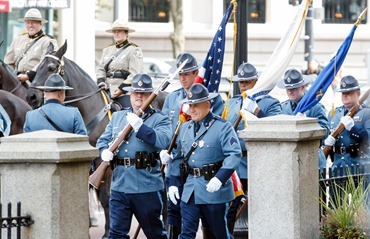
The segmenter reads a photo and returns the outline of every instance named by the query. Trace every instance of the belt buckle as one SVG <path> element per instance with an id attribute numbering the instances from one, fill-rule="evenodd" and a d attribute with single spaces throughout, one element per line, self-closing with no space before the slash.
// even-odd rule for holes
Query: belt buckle
<path id="1" fill-rule="evenodd" d="M 195 177 L 200 177 L 201 176 L 200 169 L 201 168 L 193 168 L 193 173 Z"/>
<path id="2" fill-rule="evenodd" d="M 130 159 L 131 158 L 126 157 L 122 159 L 124 160 L 124 166 L 127 167 L 131 166 Z"/>
<path id="3" fill-rule="evenodd" d="M 197 142 L 193 142 L 192 145 L 193 148 L 196 148 L 198 144 Z"/>
<path id="4" fill-rule="evenodd" d="M 342 146 L 341 148 L 340 146 L 340 154 L 345 154 L 346 152 L 346 148 Z"/>

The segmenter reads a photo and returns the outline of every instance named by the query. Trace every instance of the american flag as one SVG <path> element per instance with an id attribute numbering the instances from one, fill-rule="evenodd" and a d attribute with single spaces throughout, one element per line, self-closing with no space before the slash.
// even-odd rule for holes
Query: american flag
<path id="1" fill-rule="evenodd" d="M 226 25 L 231 14 L 234 4 L 230 3 L 214 37 L 211 46 L 203 63 L 200 69 L 197 77 L 194 83 L 199 83 L 203 84 L 207 88 L 209 92 L 218 92 L 219 87 L 220 83 L 223 64 L 224 55 L 225 41 L 226 40 L 225 35 Z"/>

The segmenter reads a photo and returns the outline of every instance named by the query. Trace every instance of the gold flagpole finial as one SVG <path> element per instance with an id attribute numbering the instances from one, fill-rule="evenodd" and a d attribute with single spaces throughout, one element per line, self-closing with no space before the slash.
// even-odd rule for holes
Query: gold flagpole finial
<path id="1" fill-rule="evenodd" d="M 355 24 L 356 26 L 357 28 L 358 26 L 361 22 L 367 10 L 367 7 L 366 7 L 359 16 Z"/>

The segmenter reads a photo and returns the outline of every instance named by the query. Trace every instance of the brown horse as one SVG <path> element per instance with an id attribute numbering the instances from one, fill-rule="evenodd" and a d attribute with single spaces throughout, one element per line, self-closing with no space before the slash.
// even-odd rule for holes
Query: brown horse
<path id="1" fill-rule="evenodd" d="M 3 107 L 7 113 L 11 121 L 11 126 L 10 135 L 13 135 L 23 133 L 23 127 L 25 120 L 25 116 L 28 111 L 32 110 L 32 108 L 24 101 L 18 97 L 6 91 L 2 90 L 0 90 L 0 103 Z"/>
<path id="2" fill-rule="evenodd" d="M 13 70 L 6 64 L 1 60 L 0 61 L 0 89 L 7 91 L 17 96 L 25 101 L 26 101 L 27 89 L 24 84 L 21 83 L 18 79 Z"/>

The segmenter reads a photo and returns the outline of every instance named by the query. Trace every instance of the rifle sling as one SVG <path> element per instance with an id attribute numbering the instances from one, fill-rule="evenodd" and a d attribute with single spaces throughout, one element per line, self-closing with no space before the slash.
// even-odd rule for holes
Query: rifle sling
<path id="1" fill-rule="evenodd" d="M 50 119 L 41 108 L 38 108 L 38 110 L 44 117 L 55 129 L 59 131 L 64 132 L 63 130 Z"/>
<path id="2" fill-rule="evenodd" d="M 129 46 L 132 44 L 130 43 L 127 44 L 120 49 L 120 50 L 116 52 L 117 53 L 113 55 L 104 67 L 104 68 L 107 73 L 108 69 L 108 68 L 111 62 L 119 55 Z"/>
<path id="3" fill-rule="evenodd" d="M 15 65 L 15 74 L 17 74 L 18 65 L 19 63 L 27 53 L 32 46 L 35 45 L 36 42 L 44 36 L 47 34 L 43 33 L 44 34 L 40 35 L 41 36 L 37 38 L 32 42 L 30 44 L 26 49 L 19 59 L 17 61 Z"/>
<path id="4" fill-rule="evenodd" d="M 216 119 L 212 119 L 212 120 L 209 125 L 199 138 L 194 142 L 193 142 L 191 147 L 187 154 L 186 155 L 183 160 L 184 164 L 185 162 L 186 164 L 189 159 L 194 150 L 196 149 L 200 140 L 205 136 L 206 132 L 208 132 L 208 130 L 213 124 L 215 120 Z"/>

